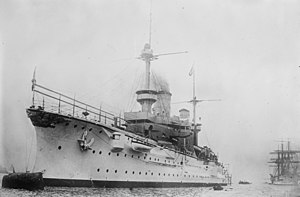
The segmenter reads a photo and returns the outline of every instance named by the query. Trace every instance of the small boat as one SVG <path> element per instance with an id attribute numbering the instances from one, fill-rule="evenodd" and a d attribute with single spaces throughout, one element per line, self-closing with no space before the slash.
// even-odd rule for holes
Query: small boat
<path id="1" fill-rule="evenodd" d="M 212 189 L 219 191 L 219 190 L 223 190 L 223 187 L 220 185 L 216 185 L 212 187 L 214 188 Z"/>
<path id="2" fill-rule="evenodd" d="M 43 173 L 41 172 L 29 173 L 31 172 L 21 173 L 14 173 L 16 172 L 5 175 L 4 174 L 2 181 L 2 186 L 3 188 L 18 189 L 24 189 L 32 191 L 35 190 L 43 190 L 45 185 L 43 179 Z"/>
<path id="3" fill-rule="evenodd" d="M 251 184 L 251 182 L 245 181 L 239 181 L 239 184 Z"/>
<path id="4" fill-rule="evenodd" d="M 133 150 L 140 152 L 150 152 L 150 151 L 154 146 L 146 142 L 137 140 L 132 140 L 131 145 Z"/>

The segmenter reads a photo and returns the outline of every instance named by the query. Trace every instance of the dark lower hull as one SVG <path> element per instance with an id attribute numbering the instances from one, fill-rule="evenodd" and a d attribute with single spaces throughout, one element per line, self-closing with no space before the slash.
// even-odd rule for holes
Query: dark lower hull
<path id="1" fill-rule="evenodd" d="M 86 180 L 82 180 L 60 179 L 56 179 L 44 178 L 44 182 L 46 186 L 57 187 L 87 187 L 108 188 L 162 188 L 183 187 L 212 187 L 218 185 L 225 186 L 228 184 L 224 183 L 199 183 L 177 182 L 153 182 L 121 181 L 108 181 Z"/>

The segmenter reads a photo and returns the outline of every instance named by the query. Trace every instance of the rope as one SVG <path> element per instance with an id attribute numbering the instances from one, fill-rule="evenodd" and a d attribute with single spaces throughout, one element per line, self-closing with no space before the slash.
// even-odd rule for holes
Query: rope
<path id="1" fill-rule="evenodd" d="M 135 94 L 132 94 L 131 103 L 131 105 L 129 107 L 129 111 L 132 111 L 133 109 L 137 104 L 137 102 L 135 100 Z M 139 75 L 138 82 L 136 84 L 135 89 L 136 91 L 139 85 L 142 80 L 143 75 L 142 74 L 141 72 Z"/>
<path id="2" fill-rule="evenodd" d="M 135 75 L 134 81 L 131 87 L 130 95 L 129 99 L 127 103 L 126 109 L 129 109 L 130 110 L 132 105 L 134 105 L 133 101 L 134 103 L 135 101 L 135 92 L 137 89 L 141 79 L 141 74 L 138 75 L 137 73 L 140 72 L 140 69 L 137 69 Z"/>
<path id="3" fill-rule="evenodd" d="M 160 80 L 157 79 L 157 75 L 154 71 L 153 73 L 153 77 L 154 81 L 153 79 L 155 85 L 158 85 L 159 86 L 159 90 L 163 90 L 162 86 L 158 81 Z M 165 103 L 163 101 L 159 100 L 161 106 L 163 107 L 164 111 L 168 110 L 167 109 Z M 158 89 L 157 87 L 156 89 Z"/>
<path id="4" fill-rule="evenodd" d="M 206 132 L 204 131 L 205 136 L 208 144 L 209 146 L 210 148 L 211 146 L 207 136 Z"/>

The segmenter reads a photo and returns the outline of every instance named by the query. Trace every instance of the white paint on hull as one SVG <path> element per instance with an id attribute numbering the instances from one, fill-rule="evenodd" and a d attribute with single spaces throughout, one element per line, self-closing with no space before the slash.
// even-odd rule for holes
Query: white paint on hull
<path id="1" fill-rule="evenodd" d="M 222 173 L 222 167 L 218 166 L 214 163 L 207 165 L 195 158 L 176 152 L 167 149 L 159 150 L 156 147 L 153 152 L 145 153 L 137 152 L 132 150 L 131 143 L 132 137 L 126 135 L 124 149 L 120 152 L 112 152 L 112 147 L 109 136 L 102 130 L 100 125 L 89 123 L 79 119 L 72 119 L 70 123 L 62 123 L 54 126 L 56 128 L 49 128 L 35 127 L 37 135 L 37 157 L 34 171 L 44 171 L 44 178 L 67 179 L 92 180 L 127 181 L 142 181 L 165 182 L 180 182 L 213 183 L 226 183 L 225 177 Z M 87 141 L 94 137 L 95 141 L 92 146 L 92 150 L 82 151 L 79 146 L 77 140 L 81 138 L 82 134 L 88 128 Z M 171 155 L 174 159 L 170 158 Z"/>

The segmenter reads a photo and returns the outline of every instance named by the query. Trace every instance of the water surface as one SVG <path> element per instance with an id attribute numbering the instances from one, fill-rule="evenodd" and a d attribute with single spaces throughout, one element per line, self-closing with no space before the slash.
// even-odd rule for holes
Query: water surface
<path id="1" fill-rule="evenodd" d="M 31 196 L 40 197 L 58 197 L 73 196 L 80 197 L 85 196 L 118 197 L 126 196 L 143 197 L 155 196 L 180 197 L 247 197 L 300 197 L 300 187 L 292 186 L 277 186 L 261 183 L 263 184 L 239 185 L 237 184 L 235 185 L 224 187 L 224 190 L 220 191 L 215 191 L 211 188 L 135 188 L 131 189 L 109 188 L 79 188 L 57 187 L 47 187 L 42 191 L 30 191 L 15 189 L 8 189 L 0 188 L 0 197 L 11 196 L 22 196 L 27 197 Z"/>

